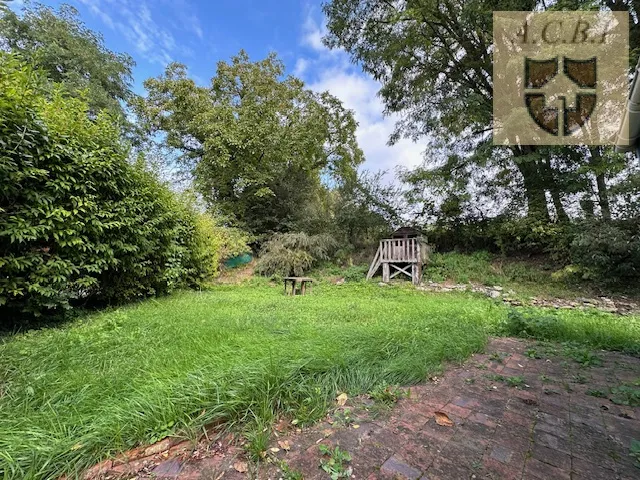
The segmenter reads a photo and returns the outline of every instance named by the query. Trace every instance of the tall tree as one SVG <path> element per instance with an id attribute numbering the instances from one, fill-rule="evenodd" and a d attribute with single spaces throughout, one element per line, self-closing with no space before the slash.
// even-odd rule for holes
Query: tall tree
<path id="1" fill-rule="evenodd" d="M 272 54 L 262 61 L 252 62 L 244 51 L 230 62 L 219 62 L 216 73 L 208 87 L 199 86 L 188 77 L 184 66 L 177 64 L 170 65 L 164 75 L 145 81 L 148 96 L 140 101 L 138 110 L 150 131 L 163 133 L 167 145 L 181 152 L 181 162 L 193 173 L 196 186 L 207 201 L 256 235 L 293 229 L 303 213 L 305 202 L 311 201 L 324 180 L 340 185 L 355 176 L 356 168 L 364 159 L 355 137 L 356 122 L 351 111 L 345 109 L 339 100 L 326 92 L 318 93 L 305 89 L 301 81 L 293 77 L 284 77 L 284 65 Z"/>
<path id="2" fill-rule="evenodd" d="M 113 52 L 106 47 L 101 35 L 87 28 L 80 19 L 76 8 L 63 4 L 57 12 L 42 5 L 26 7 L 21 15 L 9 9 L 0 10 L 0 49 L 20 54 L 23 58 L 46 72 L 51 81 L 62 84 L 67 91 L 75 96 L 81 91 L 85 92 L 90 109 L 91 114 L 96 115 L 99 110 L 105 109 L 119 116 L 123 121 L 125 116 L 123 105 L 131 99 L 133 94 L 131 89 L 133 60 L 129 55 Z"/>
<path id="3" fill-rule="evenodd" d="M 444 174 L 449 178 L 468 176 L 469 168 L 479 168 L 511 175 L 514 185 L 521 185 L 529 215 L 548 220 L 552 215 L 559 220 L 569 219 L 562 201 L 568 185 L 576 186 L 575 178 L 568 182 L 560 173 L 567 171 L 564 160 L 574 155 L 567 149 L 541 149 L 534 146 L 491 147 L 493 99 L 492 68 L 492 11 L 528 11 L 552 8 L 558 9 L 598 8 L 600 3 L 588 0 L 569 0 L 553 2 L 534 0 L 409 0 L 402 2 L 383 0 L 332 0 L 324 6 L 328 21 L 328 34 L 325 40 L 328 46 L 345 49 L 362 68 L 383 84 L 380 93 L 388 112 L 402 116 L 390 141 L 406 137 L 417 139 L 428 138 L 433 156 L 426 161 L 426 168 Z M 610 1 L 602 3 L 632 5 L 637 13 L 637 1 Z M 637 30 L 637 14 L 632 23 Z M 613 8 L 610 4 L 601 8 Z"/>

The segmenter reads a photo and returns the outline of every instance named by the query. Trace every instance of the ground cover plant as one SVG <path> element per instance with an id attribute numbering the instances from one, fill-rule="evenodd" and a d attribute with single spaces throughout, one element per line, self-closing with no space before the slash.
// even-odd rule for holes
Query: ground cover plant
<path id="1" fill-rule="evenodd" d="M 33 331 L 4 337 L 0 349 L 0 473 L 5 478 L 48 478 L 79 471 L 114 453 L 170 435 L 196 436 L 203 425 L 218 422 L 250 432 L 259 432 L 282 412 L 303 426 L 323 416 L 339 391 L 353 395 L 378 391 L 382 385 L 406 385 L 424 380 L 440 368 L 443 361 L 460 361 L 483 348 L 489 334 L 499 332 L 507 318 L 508 308 L 480 296 L 465 294 L 435 295 L 401 287 L 379 287 L 374 284 L 357 283 L 340 286 L 321 284 L 313 296 L 287 297 L 280 294 L 280 284 L 258 281 L 240 286 L 218 286 L 202 293 L 186 292 L 84 317 L 62 328 Z M 631 350 L 640 343 L 640 319 L 595 312 L 562 312 L 559 317 L 579 331 L 611 331 L 612 348 Z"/>

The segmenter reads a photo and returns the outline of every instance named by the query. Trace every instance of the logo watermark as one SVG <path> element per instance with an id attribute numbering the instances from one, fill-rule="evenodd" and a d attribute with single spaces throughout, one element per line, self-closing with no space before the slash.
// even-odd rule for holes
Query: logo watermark
<path id="1" fill-rule="evenodd" d="M 494 12 L 494 105 L 494 121 L 493 136 L 494 144 L 507 145 L 562 145 L 573 144 L 602 145 L 613 144 L 620 127 L 628 93 L 628 72 L 629 28 L 627 12 Z"/>

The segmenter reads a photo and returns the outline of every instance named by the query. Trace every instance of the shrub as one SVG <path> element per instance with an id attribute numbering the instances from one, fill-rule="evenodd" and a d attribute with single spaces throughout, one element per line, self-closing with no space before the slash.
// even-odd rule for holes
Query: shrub
<path id="1" fill-rule="evenodd" d="M 14 319 L 25 313 L 38 315 L 70 308 L 78 301 L 121 301 L 147 295 L 167 292 L 179 287 L 196 284 L 215 272 L 220 243 L 209 234 L 211 222 L 191 205 L 179 198 L 140 165 L 132 165 L 127 161 L 128 149 L 121 141 L 121 129 L 112 116 L 102 113 L 91 119 L 85 100 L 65 97 L 57 87 L 49 88 L 34 70 L 13 56 L 2 54 L 0 58 L 0 176 L 3 180 L 0 187 L 0 306 L 4 317 Z"/>
<path id="2" fill-rule="evenodd" d="M 584 278 L 610 284 L 615 283 L 629 283 L 640 278 L 640 225 L 637 220 L 626 222 L 583 222 L 571 244 L 570 251 L 572 263 L 577 267 Z"/>
<path id="3" fill-rule="evenodd" d="M 310 235 L 300 232 L 294 233 L 276 234 L 263 245 L 257 264 L 257 270 L 260 274 L 268 276 L 278 275 L 283 276 L 295 275 L 301 276 L 319 262 L 330 258 L 330 254 L 336 247 L 336 242 L 332 237 L 324 234 L 316 235 Z"/>

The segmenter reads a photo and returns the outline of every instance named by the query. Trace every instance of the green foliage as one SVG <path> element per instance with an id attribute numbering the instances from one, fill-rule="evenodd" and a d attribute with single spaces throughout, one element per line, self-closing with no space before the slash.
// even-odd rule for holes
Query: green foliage
<path id="1" fill-rule="evenodd" d="M 367 265 L 361 265 L 359 266 L 354 266 L 348 267 L 344 269 L 340 272 L 345 281 L 350 282 L 354 282 L 361 281 L 365 280 L 368 272 L 369 266 Z"/>
<path id="2" fill-rule="evenodd" d="M 611 401 L 616 404 L 634 407 L 640 407 L 640 382 L 636 382 L 635 384 L 628 384 L 615 387 L 611 389 Z"/>
<path id="3" fill-rule="evenodd" d="M 633 439 L 631 440 L 629 456 L 634 460 L 634 465 L 639 468 L 640 468 L 640 441 L 636 440 L 637 439 Z"/>
<path id="4" fill-rule="evenodd" d="M 118 302 L 153 294 L 165 293 L 183 286 L 194 286 L 215 273 L 221 242 L 212 236 L 211 223 L 192 206 L 176 196 L 145 169 L 141 161 L 132 166 L 127 160 L 129 150 L 121 142 L 121 130 L 113 117 L 103 111 L 91 120 L 85 100 L 68 97 L 57 88 L 45 97 L 45 88 L 50 88 L 39 74 L 15 57 L 2 54 L 0 62 L 0 173 L 3 179 L 0 189 L 0 263 L 3 273 L 0 283 L 0 304 L 7 320 L 15 320 L 23 313 L 39 315 L 69 308 L 79 301 Z"/>
<path id="5" fill-rule="evenodd" d="M 615 316 L 596 311 L 581 311 L 573 310 L 560 313 L 556 311 L 551 311 L 531 308 L 529 309 L 511 309 L 504 320 L 499 325 L 500 332 L 508 336 L 534 338 L 539 340 L 565 342 L 565 353 L 576 361 L 586 366 L 597 365 L 600 360 L 588 347 L 601 349 L 618 350 L 637 355 L 640 351 L 640 342 L 635 343 L 634 337 L 640 339 L 640 324 L 634 318 Z"/>
<path id="6" fill-rule="evenodd" d="M 370 391 L 369 394 L 370 398 L 374 400 L 374 401 L 387 407 L 392 407 L 398 400 L 402 396 L 402 391 L 398 387 L 394 385 L 380 384 Z"/>
<path id="7" fill-rule="evenodd" d="M 525 381 L 524 377 L 520 376 L 512 376 L 506 378 L 506 382 L 508 386 L 516 388 L 521 387 L 525 385 Z"/>
<path id="8" fill-rule="evenodd" d="M 351 397 L 371 392 L 383 385 L 412 385 L 438 373 L 443 362 L 459 362 L 484 348 L 489 334 L 496 334 L 509 309 L 488 300 L 463 294 L 435 296 L 407 288 L 380 287 L 362 282 L 336 286 L 320 283 L 311 295 L 294 302 L 265 281 L 244 286 L 215 286 L 205 292 L 183 292 L 84 317 L 61 328 L 42 329 L 4 337 L 0 343 L 0 370 L 3 374 L 3 394 L 0 398 L 0 476 L 9 480 L 21 478 L 57 478 L 65 473 L 71 476 L 98 461 L 166 434 L 195 436 L 206 425 L 214 424 L 258 434 L 280 416 L 294 419 L 295 424 L 307 424 L 323 418 L 335 402 L 336 392 L 348 392 Z M 597 347 L 640 352 L 640 317 L 560 311 L 556 315 L 565 326 L 566 340 L 588 340 Z M 265 443 L 257 437 L 254 451 L 260 454 Z M 52 423 L 51 410 L 57 413 Z"/>
<path id="9" fill-rule="evenodd" d="M 617 284 L 627 285 L 640 279 L 640 223 L 637 219 L 632 221 L 612 223 L 604 222 L 585 222 L 579 226 L 578 230 L 571 244 L 570 253 L 572 263 L 578 267 L 581 274 L 585 278 L 606 284 Z"/>
<path id="10" fill-rule="evenodd" d="M 263 245 L 256 267 L 260 274 L 268 276 L 278 275 L 283 277 L 292 275 L 301 276 L 319 262 L 330 258 L 331 251 L 335 250 L 336 244 L 335 240 L 327 235 L 309 235 L 301 232 L 295 233 L 276 234 Z"/>
<path id="11" fill-rule="evenodd" d="M 442 281 L 449 280 L 461 283 L 475 282 L 487 285 L 499 285 L 503 286 L 511 284 L 543 284 L 551 282 L 551 274 L 539 265 L 527 261 L 511 259 L 503 256 L 494 255 L 484 251 L 478 251 L 470 254 L 464 254 L 455 252 L 441 253 L 433 253 L 429 255 L 429 261 L 424 271 L 424 277 L 432 281 Z"/>
<path id="12" fill-rule="evenodd" d="M 369 392 L 377 385 L 414 384 L 438 372 L 442 361 L 460 361 L 483 348 L 486 341 L 485 321 L 503 315 L 491 303 L 466 297 L 434 298 L 412 291 L 358 283 L 339 287 L 322 284 L 300 304 L 283 295 L 265 281 L 262 285 L 218 286 L 203 292 L 183 292 L 88 316 L 59 328 L 42 329 L 3 338 L 0 344 L 0 370 L 3 374 L 3 394 L 0 398 L 0 476 L 9 480 L 21 478 L 57 478 L 65 472 L 74 478 L 74 472 L 164 434 L 193 436 L 205 426 L 214 423 L 243 432 L 259 433 L 281 415 L 305 425 L 323 418 L 334 403 L 337 390 L 355 396 Z M 257 437 L 254 450 L 259 455 L 264 443 Z M 57 413 L 52 423 L 51 409 Z"/>
<path id="13" fill-rule="evenodd" d="M 356 122 L 351 111 L 345 109 L 339 100 L 328 93 L 317 93 L 307 89 L 299 79 L 284 76 L 284 64 L 274 55 L 253 63 L 243 50 L 229 62 L 219 62 L 210 87 L 199 87 L 188 76 L 184 66 L 176 64 L 169 65 L 164 75 L 145 81 L 148 97 L 138 103 L 138 112 L 150 131 L 166 133 L 166 145 L 182 152 L 183 166 L 193 173 L 196 186 L 205 199 L 225 216 L 234 220 L 254 236 L 293 230 L 308 215 L 308 206 L 319 202 L 323 190 L 321 175 L 339 185 L 354 178 L 356 168 L 364 159 L 355 137 Z"/>
<path id="14" fill-rule="evenodd" d="M 319 444 L 319 449 L 321 454 L 329 459 L 322 459 L 320 465 L 323 470 L 329 474 L 332 480 L 337 480 L 341 478 L 351 478 L 352 468 L 346 465 L 348 463 L 352 460 L 352 458 L 348 451 L 340 449 L 340 448 L 337 444 L 333 450 L 323 444 Z"/>
<path id="15" fill-rule="evenodd" d="M 61 85 L 65 92 L 77 96 L 81 96 L 87 101 L 91 115 L 97 115 L 99 111 L 105 109 L 118 117 L 120 121 L 125 121 L 125 114 L 121 102 L 128 102 L 133 94 L 131 90 L 133 59 L 128 55 L 113 52 L 106 48 L 100 35 L 88 29 L 79 18 L 77 10 L 69 5 L 62 5 L 58 11 L 36 3 L 35 7 L 28 5 L 20 15 L 9 9 L 0 15 L 0 43 L 13 53 L 17 53 L 45 73 L 49 79 Z"/>

